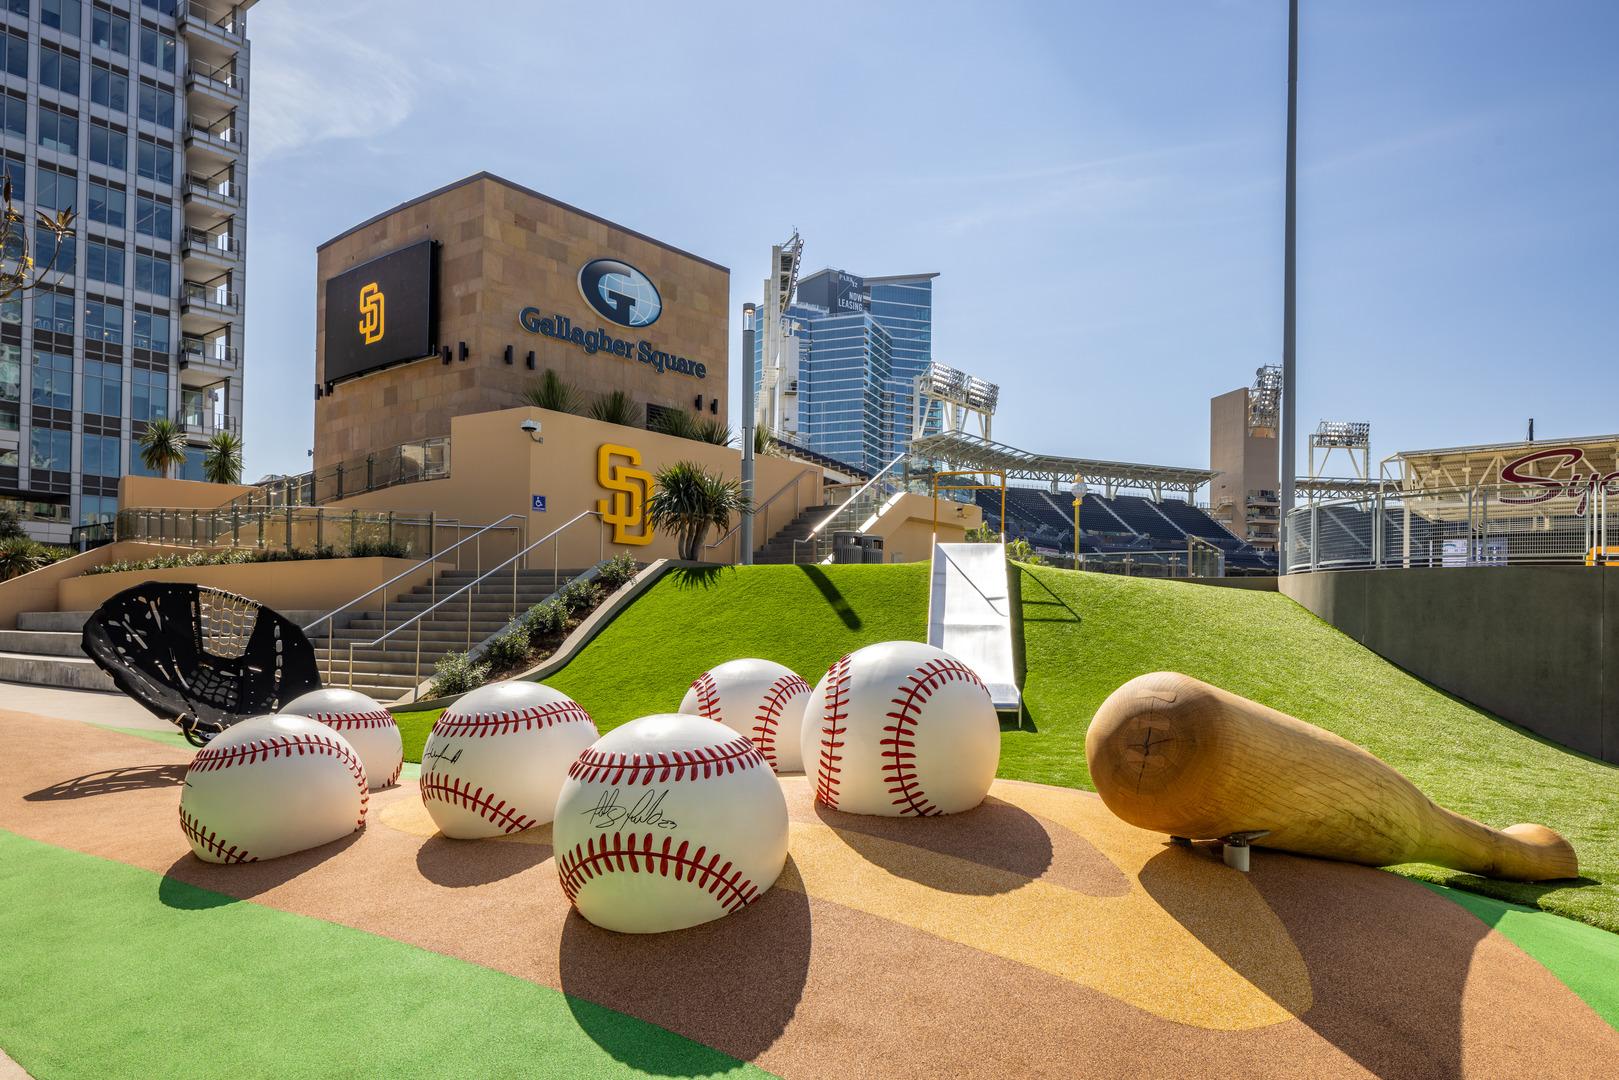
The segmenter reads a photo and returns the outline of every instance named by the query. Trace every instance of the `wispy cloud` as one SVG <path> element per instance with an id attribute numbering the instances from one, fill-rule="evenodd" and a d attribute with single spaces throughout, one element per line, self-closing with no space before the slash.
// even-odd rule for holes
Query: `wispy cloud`
<path id="1" fill-rule="evenodd" d="M 414 110 L 421 85 L 410 53 L 383 35 L 396 24 L 386 3 L 345 4 L 333 9 L 312 3 L 256 8 L 253 26 L 253 62 L 252 151 L 256 162 L 287 155 L 329 140 L 374 137 L 401 125 Z"/>

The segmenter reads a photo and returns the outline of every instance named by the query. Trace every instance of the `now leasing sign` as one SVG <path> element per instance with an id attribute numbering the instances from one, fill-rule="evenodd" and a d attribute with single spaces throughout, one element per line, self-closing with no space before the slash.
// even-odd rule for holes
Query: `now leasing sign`
<path id="1" fill-rule="evenodd" d="M 1502 483 L 1522 486 L 1522 494 L 1501 494 L 1500 502 L 1517 505 L 1527 505 L 1545 502 L 1560 497 L 1577 499 L 1575 514 L 1585 514 L 1592 493 L 1600 488 L 1610 495 L 1619 495 L 1619 470 L 1603 473 L 1593 467 L 1588 475 L 1580 469 L 1586 460 L 1583 450 L 1577 447 L 1565 446 L 1536 451 L 1518 458 L 1504 465 L 1501 471 Z M 1554 472 L 1565 466 L 1573 470 L 1567 479 L 1535 474 L 1529 468 L 1540 463 L 1542 468 Z"/>

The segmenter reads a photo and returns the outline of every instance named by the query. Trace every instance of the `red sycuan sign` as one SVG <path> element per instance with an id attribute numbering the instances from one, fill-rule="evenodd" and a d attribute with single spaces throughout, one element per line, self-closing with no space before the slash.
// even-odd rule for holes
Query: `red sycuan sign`
<path id="1" fill-rule="evenodd" d="M 1544 502 L 1561 496 L 1577 498 L 1575 514 L 1584 515 L 1591 493 L 1600 487 L 1610 494 L 1619 495 L 1619 470 L 1603 474 L 1594 470 L 1586 476 L 1577 467 L 1586 459 L 1583 451 L 1576 447 L 1557 447 L 1530 453 L 1507 463 L 1501 470 L 1502 482 L 1537 489 L 1531 494 L 1501 496 L 1501 502 L 1515 504 L 1532 504 Z M 1541 461 L 1558 461 L 1553 470 L 1564 464 L 1574 469 L 1567 481 L 1521 472 L 1522 468 Z"/>

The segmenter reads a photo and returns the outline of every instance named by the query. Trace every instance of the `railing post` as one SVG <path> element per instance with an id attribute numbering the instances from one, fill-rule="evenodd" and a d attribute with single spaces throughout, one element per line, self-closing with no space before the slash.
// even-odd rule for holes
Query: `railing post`
<path id="1" fill-rule="evenodd" d="M 285 538 L 286 544 L 286 551 L 290 554 L 293 549 L 293 509 L 289 504 L 286 508 Z"/>
<path id="2" fill-rule="evenodd" d="M 262 550 L 265 545 L 265 526 L 267 511 L 263 510 L 255 511 L 255 515 L 257 527 L 257 547 Z"/>
<path id="3" fill-rule="evenodd" d="M 1310 532 L 1309 563 L 1310 569 L 1313 573 L 1317 569 L 1318 559 L 1319 513 L 1318 505 L 1312 502 L 1310 509 Z M 1291 527 L 1284 527 L 1283 532 L 1284 537 L 1290 537 L 1292 532 Z M 1286 525 L 1284 517 L 1284 526 Z"/>
<path id="4" fill-rule="evenodd" d="M 426 556 L 431 557 L 436 553 L 436 511 L 430 511 L 428 517 L 428 523 L 429 531 Z"/>
<path id="5" fill-rule="evenodd" d="M 336 467 L 335 472 L 337 488 L 336 498 L 342 498 L 344 494 L 344 465 L 340 462 Z"/>
<path id="6" fill-rule="evenodd" d="M 324 548 L 324 519 L 325 517 L 324 508 L 318 508 L 316 518 L 316 545 L 317 551 Z"/>
<path id="7" fill-rule="evenodd" d="M 395 513 L 392 509 L 387 512 L 387 542 L 390 548 L 394 545 L 395 539 Z"/>
<path id="8" fill-rule="evenodd" d="M 357 510 L 351 510 L 350 512 L 348 552 L 352 555 L 355 547 L 357 532 L 357 523 L 358 514 Z"/>

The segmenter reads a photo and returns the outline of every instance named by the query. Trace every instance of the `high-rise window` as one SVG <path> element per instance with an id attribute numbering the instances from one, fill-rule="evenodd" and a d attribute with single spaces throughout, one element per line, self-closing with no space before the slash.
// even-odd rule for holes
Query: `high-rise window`
<path id="1" fill-rule="evenodd" d="M 170 321 L 167 316 L 136 310 L 133 316 L 133 345 L 137 348 L 147 349 L 161 353 L 167 353 L 170 346 Z"/>
<path id="2" fill-rule="evenodd" d="M 175 100 L 173 93 L 143 81 L 139 87 L 139 114 L 141 119 L 165 127 L 174 128 Z"/>
<path id="3" fill-rule="evenodd" d="M 91 99 L 93 103 L 101 105 L 117 112 L 126 112 L 128 108 L 128 77 L 97 61 L 91 64 Z"/>
<path id="4" fill-rule="evenodd" d="M 173 234 L 173 210 L 171 204 L 136 194 L 136 215 L 135 228 L 138 233 L 166 240 L 171 239 Z"/>
<path id="5" fill-rule="evenodd" d="M 42 209 L 64 210 L 74 207 L 77 202 L 77 181 L 75 176 L 41 165 L 36 172 L 38 187 L 36 202 Z"/>
<path id="6" fill-rule="evenodd" d="M 36 470 L 71 471 L 72 435 L 71 431 L 34 427 L 30 430 L 30 467 Z"/>
<path id="7" fill-rule="evenodd" d="M 53 231 L 36 225 L 32 255 L 38 267 L 49 267 L 53 274 L 72 276 L 76 271 L 77 240 L 70 236 L 59 240 Z"/>
<path id="8" fill-rule="evenodd" d="M 124 339 L 123 324 L 123 306 L 115 302 L 91 300 L 86 302 L 84 335 L 87 342 L 93 341 L 121 345 Z"/>
<path id="9" fill-rule="evenodd" d="M 12 13 L 27 16 L 31 14 L 31 0 L 5 0 L 5 8 Z"/>
<path id="10" fill-rule="evenodd" d="M 28 75 L 29 57 L 28 40 L 25 34 L 7 29 L 3 35 L 3 41 L 0 41 L 0 65 L 6 73 L 26 79 Z"/>
<path id="11" fill-rule="evenodd" d="M 31 370 L 31 401 L 34 406 L 68 410 L 72 409 L 73 377 L 73 362 L 71 357 L 36 350 L 33 355 Z"/>
<path id="12" fill-rule="evenodd" d="M 10 134 L 25 138 L 27 133 L 27 100 L 23 96 L 7 92 L 0 99 L 0 128 Z"/>
<path id="13" fill-rule="evenodd" d="M 33 323 L 35 329 L 71 336 L 74 332 L 75 322 L 75 303 L 72 295 L 47 291 L 42 291 L 34 293 L 34 316 Z"/>
<path id="14" fill-rule="evenodd" d="M 83 410 L 88 413 L 94 413 L 110 417 L 122 416 L 122 370 L 120 364 L 87 359 L 84 363 L 83 386 Z"/>
<path id="15" fill-rule="evenodd" d="M 143 26 L 140 35 L 140 60 L 168 72 L 175 71 L 176 47 L 175 39 L 159 31 Z"/>
<path id="16" fill-rule="evenodd" d="M 7 156 L 0 158 L 0 171 L 11 180 L 13 188 L 13 198 L 19 202 L 25 199 L 27 190 L 26 175 L 26 165 L 24 161 Z"/>
<path id="17" fill-rule="evenodd" d="M 115 521 L 117 512 L 117 498 L 113 496 L 92 496 L 86 495 L 80 497 L 80 508 L 79 525 L 88 525 Z M 106 475 L 122 475 L 118 471 Z"/>
<path id="18" fill-rule="evenodd" d="M 156 372 L 136 367 L 132 373 L 132 401 L 131 414 L 133 420 L 146 421 L 168 415 L 168 376 L 166 372 Z"/>
<path id="19" fill-rule="evenodd" d="M 79 144 L 78 131 L 78 118 L 42 104 L 38 110 L 39 122 L 38 143 L 45 148 L 77 156 Z"/>
<path id="20" fill-rule="evenodd" d="M 175 15 L 177 7 L 176 0 L 142 0 L 142 6 L 149 9 L 165 15 Z"/>
<path id="21" fill-rule="evenodd" d="M 172 184 L 174 175 L 174 152 L 169 148 L 143 136 L 138 139 L 138 174 L 142 177 L 166 184 Z"/>
<path id="22" fill-rule="evenodd" d="M 124 249 L 92 239 L 87 242 L 86 250 L 87 258 L 86 274 L 89 279 L 116 286 L 123 286 L 125 279 L 125 266 Z"/>
<path id="23" fill-rule="evenodd" d="M 97 8 L 92 11 L 92 32 L 91 37 L 94 44 L 128 56 L 129 50 L 130 21 L 127 16 Z"/>
<path id="24" fill-rule="evenodd" d="M 40 49 L 40 71 L 39 78 L 41 85 L 64 94 L 78 96 L 80 92 L 80 62 L 78 58 L 48 44 L 41 44 Z"/>
<path id="25" fill-rule="evenodd" d="M 89 217 L 91 221 L 123 229 L 126 219 L 126 193 L 92 181 L 88 185 L 88 197 Z"/>
<path id="26" fill-rule="evenodd" d="M 171 264 L 168 258 L 137 252 L 135 258 L 135 288 L 163 296 L 171 296 Z"/>
<path id="27" fill-rule="evenodd" d="M 126 132 L 117 131 L 93 120 L 90 125 L 90 160 L 97 163 L 122 170 L 126 170 L 128 153 Z"/>
<path id="28" fill-rule="evenodd" d="M 86 433 L 82 436 L 81 471 L 86 475 L 115 477 L 121 474 L 120 465 L 120 441 L 117 436 Z"/>
<path id="29" fill-rule="evenodd" d="M 78 36 L 80 32 L 81 4 L 80 0 L 40 0 L 40 21 L 42 25 L 59 29 L 66 35 Z"/>
<path id="30" fill-rule="evenodd" d="M 14 344 L 0 343 L 0 405 L 9 403 L 14 405 L 21 401 L 21 346 Z"/>

